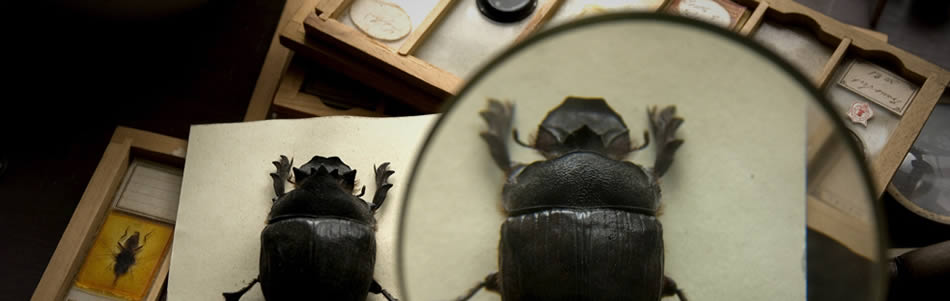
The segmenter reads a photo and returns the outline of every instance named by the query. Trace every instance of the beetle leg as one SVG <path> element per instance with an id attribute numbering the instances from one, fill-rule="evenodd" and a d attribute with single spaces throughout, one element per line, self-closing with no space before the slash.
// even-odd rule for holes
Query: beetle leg
<path id="1" fill-rule="evenodd" d="M 388 178 L 395 172 L 389 169 L 390 162 L 383 162 L 378 168 L 374 166 L 376 182 L 377 188 L 374 194 L 372 203 L 371 210 L 375 212 L 379 208 L 381 207 L 386 198 L 388 191 L 393 185 L 388 182 Z"/>
<path id="2" fill-rule="evenodd" d="M 676 110 L 676 106 L 670 106 L 663 108 L 658 114 L 656 106 L 647 109 L 648 116 L 650 120 L 651 129 L 654 133 L 655 141 L 657 147 L 655 163 L 653 169 L 657 178 L 661 177 L 669 168 L 673 160 L 673 155 L 678 148 L 683 144 L 684 140 L 675 138 L 675 132 L 684 120 L 680 117 L 675 116 Z"/>
<path id="3" fill-rule="evenodd" d="M 389 292 L 382 288 L 380 284 L 374 279 L 370 286 L 369 291 L 370 293 L 377 294 L 381 294 L 389 301 L 398 301 L 398 299 L 392 296 Z"/>
<path id="4" fill-rule="evenodd" d="M 485 277 L 485 279 L 467 292 L 465 295 L 458 298 L 454 301 L 466 301 L 470 299 L 482 288 L 484 288 L 488 291 L 500 292 L 500 288 L 498 278 L 498 272 L 494 272 Z"/>
<path id="5" fill-rule="evenodd" d="M 285 194 L 285 182 L 287 182 L 290 176 L 290 172 L 293 165 L 293 159 L 288 160 L 287 156 L 281 155 L 279 161 L 274 161 L 272 162 L 277 169 L 276 173 L 269 173 L 273 180 L 273 185 L 275 192 L 277 198 L 273 199 L 275 200 Z"/>
<path id="6" fill-rule="evenodd" d="M 245 293 L 251 289 L 251 287 L 259 282 L 259 278 L 255 278 L 252 282 L 245 287 L 238 291 L 229 293 L 226 292 L 221 294 L 224 296 L 224 297 L 226 301 L 238 301 Z"/>
<path id="7" fill-rule="evenodd" d="M 489 146 L 490 154 L 496 165 L 507 173 L 512 169 L 512 163 L 507 148 L 507 141 L 508 133 L 512 132 L 512 123 L 514 107 L 510 102 L 503 103 L 494 99 L 489 99 L 487 109 L 480 112 L 480 116 L 484 119 L 488 126 L 488 130 L 480 133 L 480 135 Z"/>
<path id="8" fill-rule="evenodd" d="M 683 291 L 677 287 L 677 284 L 672 279 L 664 275 L 662 292 L 662 296 L 665 297 L 676 295 L 680 301 L 688 301 Z"/>

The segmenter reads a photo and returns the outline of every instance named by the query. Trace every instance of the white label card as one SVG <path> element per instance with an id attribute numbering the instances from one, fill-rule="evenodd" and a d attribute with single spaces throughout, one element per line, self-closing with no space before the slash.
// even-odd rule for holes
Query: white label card
<path id="1" fill-rule="evenodd" d="M 861 60 L 854 60 L 848 66 L 843 76 L 839 80 L 837 84 L 847 89 L 862 96 L 896 114 L 901 117 L 920 88 L 916 85 L 909 82 L 901 77 L 890 72 L 879 66 L 869 62 Z"/>
<path id="2" fill-rule="evenodd" d="M 157 220 L 168 222 L 174 224 L 176 219 L 182 180 L 182 170 L 177 168 L 141 160 L 134 160 L 129 169 L 125 181 L 119 191 L 115 207 L 122 210 L 147 216 Z"/>

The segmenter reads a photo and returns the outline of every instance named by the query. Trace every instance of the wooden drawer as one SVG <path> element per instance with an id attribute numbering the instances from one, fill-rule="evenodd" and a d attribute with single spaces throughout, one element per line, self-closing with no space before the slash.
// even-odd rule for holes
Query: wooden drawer
<path id="1" fill-rule="evenodd" d="M 120 281 L 134 281 L 128 287 L 144 285 L 144 294 L 140 300 L 158 300 L 167 279 L 178 193 L 174 190 L 176 182 L 179 188 L 187 144 L 184 140 L 120 126 L 116 130 L 83 194 L 57 247 L 33 295 L 32 300 L 64 300 L 75 286 L 80 270 L 88 269 L 92 270 L 88 279 L 94 279 L 96 273 L 117 274 L 113 271 L 124 246 L 126 254 L 136 259 L 135 263 L 129 265 L 128 271 L 135 273 L 133 279 L 127 274 L 114 277 L 111 292 L 124 294 L 142 289 L 126 288 Z M 162 215 L 152 215 L 153 210 L 140 211 L 133 209 L 132 202 L 143 201 L 143 197 L 136 197 L 130 202 L 116 197 L 144 191 L 149 201 L 174 199 L 174 203 L 167 203 Z M 124 226 L 124 235 L 114 234 L 120 239 L 100 243 L 106 236 L 106 228 L 119 234 Z M 130 182 L 136 169 L 147 182 Z M 162 181 L 162 187 L 150 186 L 149 181 Z M 106 220 L 111 216 L 117 216 L 110 224 L 106 226 Z M 136 234 L 141 226 L 144 233 Z"/>

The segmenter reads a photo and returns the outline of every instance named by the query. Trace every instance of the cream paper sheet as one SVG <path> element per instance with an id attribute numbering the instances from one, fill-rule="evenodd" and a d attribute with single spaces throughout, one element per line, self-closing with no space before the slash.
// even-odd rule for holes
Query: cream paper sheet
<path id="1" fill-rule="evenodd" d="M 805 300 L 805 178 L 806 104 L 814 101 L 804 88 L 810 83 L 795 81 L 790 74 L 741 43 L 690 26 L 645 20 L 579 28 L 526 47 L 473 84 L 445 116 L 416 171 L 406 209 L 404 248 L 406 291 L 406 300 L 452 300 L 498 269 L 499 228 L 505 217 L 499 208 L 504 175 L 492 162 L 487 147 L 477 134 L 487 127 L 478 114 L 490 97 L 516 103 L 514 124 L 526 141 L 547 113 L 567 96 L 602 97 L 623 117 L 635 142 L 642 142 L 642 131 L 649 129 L 646 110 L 648 105 L 676 105 L 685 122 L 676 136 L 685 139 L 669 172 L 661 179 L 663 212 L 660 218 L 664 229 L 666 274 L 675 280 L 691 300 Z M 527 163 L 542 159 L 535 151 L 510 143 L 513 160 Z M 629 160 L 648 167 L 653 165 L 653 146 L 630 155 Z M 500 300 L 497 294 L 482 291 L 471 300 Z"/>
<path id="2" fill-rule="evenodd" d="M 394 185 L 377 217 L 378 224 L 375 278 L 394 295 L 400 296 L 396 275 L 394 257 L 397 222 L 404 192 L 417 149 L 435 116 L 424 116 L 393 118 L 331 117 L 290 120 L 274 120 L 244 123 L 196 125 L 191 128 L 174 242 L 168 287 L 168 300 L 223 300 L 221 293 L 239 290 L 258 275 L 260 237 L 274 194 L 269 174 L 276 168 L 270 163 L 283 154 L 294 158 L 294 165 L 299 167 L 315 155 L 338 156 L 357 172 L 358 185 L 367 185 L 366 196 L 372 196 L 375 191 L 372 165 L 390 161 L 395 174 L 389 179 Z M 259 284 L 241 299 L 245 301 L 263 300 Z M 372 294 L 367 300 L 386 300 Z"/>

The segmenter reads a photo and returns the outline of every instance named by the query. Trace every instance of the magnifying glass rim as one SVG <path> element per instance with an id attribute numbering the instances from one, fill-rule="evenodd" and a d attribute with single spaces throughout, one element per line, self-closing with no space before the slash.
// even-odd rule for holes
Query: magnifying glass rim
<path id="1" fill-rule="evenodd" d="M 674 15 L 643 12 L 610 12 L 604 14 L 571 21 L 566 23 L 530 36 L 522 42 L 512 45 L 480 68 L 465 84 L 461 90 L 443 103 L 442 114 L 432 125 L 412 166 L 412 170 L 407 187 L 404 192 L 397 233 L 397 247 L 395 251 L 397 266 L 398 284 L 403 295 L 408 296 L 408 288 L 406 284 L 405 259 L 404 249 L 406 242 L 404 238 L 408 208 L 411 203 L 411 194 L 419 165 L 427 151 L 435 132 L 458 101 L 463 97 L 494 68 L 505 62 L 514 55 L 546 39 L 555 37 L 560 33 L 589 26 L 614 22 L 666 22 L 681 26 L 691 27 L 708 31 L 713 34 L 721 36 L 743 45 L 774 63 L 793 77 L 819 104 L 837 129 L 838 134 L 845 134 L 846 127 L 841 118 L 835 118 L 834 110 L 830 102 L 819 91 L 809 79 L 784 59 L 753 40 L 734 32 L 702 21 Z M 871 287 L 871 300 L 885 300 L 887 284 L 885 249 L 887 245 L 886 224 L 881 202 L 873 199 L 872 206 L 875 215 L 878 240 L 877 262 L 872 262 L 878 272 L 876 276 L 872 275 L 872 284 L 876 282 L 878 287 Z M 867 195 L 874 196 L 874 183 L 870 178 L 870 171 L 867 164 L 859 164 L 862 180 L 868 190 Z M 866 163 L 866 159 L 855 141 L 843 139 L 846 146 L 857 160 Z M 808 283 L 806 271 L 806 288 Z"/>

